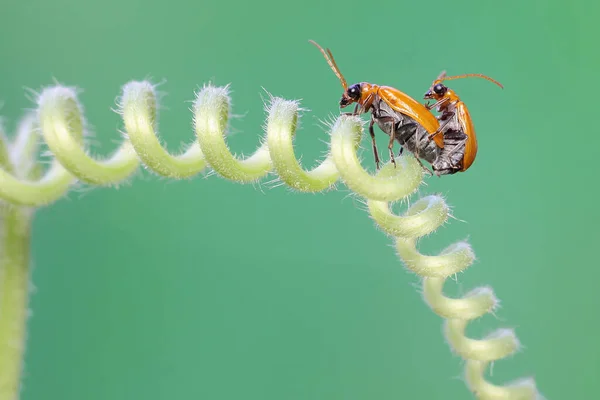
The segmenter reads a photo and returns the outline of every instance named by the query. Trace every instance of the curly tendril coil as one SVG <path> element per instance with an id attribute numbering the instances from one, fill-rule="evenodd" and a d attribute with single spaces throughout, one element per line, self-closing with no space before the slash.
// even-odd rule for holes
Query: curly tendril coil
<path id="1" fill-rule="evenodd" d="M 227 87 L 204 86 L 196 95 L 192 111 L 196 137 L 181 154 L 172 155 L 164 148 L 158 135 L 156 87 L 146 81 L 135 81 L 124 85 L 118 108 L 124 123 L 124 138 L 119 148 L 109 157 L 99 160 L 90 156 L 84 142 L 86 124 L 76 90 L 59 85 L 45 89 L 38 97 L 37 118 L 29 118 L 27 130 L 39 132 L 54 156 L 49 168 L 38 180 L 32 175 L 22 176 L 6 168 L 0 169 L 0 198 L 12 204 L 37 207 L 51 203 L 63 196 L 77 180 L 91 185 L 114 186 L 130 178 L 141 165 L 161 176 L 176 179 L 190 178 L 209 168 L 223 178 L 242 183 L 256 182 L 271 173 L 292 189 L 305 192 L 320 192 L 331 188 L 340 180 L 350 189 L 367 200 L 369 213 L 378 226 L 395 240 L 398 254 L 406 267 L 423 278 L 424 299 L 433 311 L 445 319 L 445 335 L 452 349 L 466 361 L 466 381 L 473 394 L 482 399 L 541 399 L 531 378 L 499 386 L 487 382 L 484 377 L 488 364 L 508 356 L 519 349 L 519 342 L 511 330 L 501 329 L 482 339 L 466 338 L 465 329 L 469 321 L 494 311 L 499 302 L 489 287 L 477 288 L 458 300 L 443 295 L 444 282 L 449 277 L 466 269 L 474 261 L 474 254 L 468 243 L 460 242 L 452 245 L 437 256 L 422 255 L 416 248 L 417 239 L 434 231 L 448 219 L 449 208 L 442 197 L 433 195 L 420 198 L 402 216 L 392 213 L 389 205 L 413 194 L 422 182 L 423 170 L 414 157 L 408 155 L 397 158 L 397 167 L 387 163 L 376 175 L 369 174 L 362 166 L 357 153 L 363 133 L 363 122 L 359 117 L 339 116 L 332 125 L 329 155 L 311 171 L 304 170 L 294 153 L 293 142 L 300 110 L 298 102 L 272 97 L 267 107 L 267 122 L 264 136 L 256 151 L 249 157 L 236 157 L 229 150 L 225 138 L 230 112 L 230 99 Z"/>

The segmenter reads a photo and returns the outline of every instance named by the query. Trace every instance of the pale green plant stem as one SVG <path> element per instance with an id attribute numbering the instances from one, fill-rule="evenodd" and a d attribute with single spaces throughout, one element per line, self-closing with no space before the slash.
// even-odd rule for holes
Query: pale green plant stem
<path id="1" fill-rule="evenodd" d="M 40 206 L 50 204 L 66 194 L 69 187 L 74 181 L 73 176 L 58 163 L 53 163 L 51 167 L 44 177 L 38 181 L 32 181 L 16 178 L 4 170 L 0 170 L 0 198 L 14 204 L 29 206 Z"/>
<path id="2" fill-rule="evenodd" d="M 0 400 L 17 400 L 19 396 L 23 358 L 26 336 L 26 322 L 28 314 L 28 302 L 30 275 L 30 263 L 29 256 L 31 221 L 33 209 L 0 201 Z M 34 117 L 28 114 L 21 122 L 14 143 L 10 144 L 5 138 L 2 145 L 6 155 L 1 162 L 2 170 L 15 174 L 17 178 L 34 179 L 39 176 L 40 170 L 35 162 L 38 146 L 38 137 L 34 129 Z"/>
<path id="3" fill-rule="evenodd" d="M 357 154 L 357 144 L 362 135 L 362 121 L 356 117 L 343 115 L 336 120 L 332 130 L 331 149 L 333 159 L 344 183 L 354 192 L 367 199 L 386 201 L 397 200 L 408 196 L 414 192 L 421 183 L 423 171 L 414 157 L 399 157 L 396 161 L 397 167 L 390 163 L 383 167 L 378 175 L 372 176 L 363 168 Z"/>
<path id="4" fill-rule="evenodd" d="M 224 138 L 228 122 L 230 104 L 229 100 L 228 89 L 211 86 L 207 86 L 199 92 L 194 104 L 194 124 L 200 147 L 211 167 L 222 177 L 242 183 L 254 182 L 263 177 L 270 172 L 272 165 L 267 144 L 263 143 L 253 155 L 245 159 L 239 160 L 230 152 Z"/>
<path id="5" fill-rule="evenodd" d="M 242 183 L 255 182 L 274 170 L 279 179 L 295 190 L 306 192 L 318 192 L 332 187 L 340 177 L 331 155 L 309 172 L 303 169 L 295 156 L 293 148 L 293 138 L 295 134 L 299 108 L 297 102 L 273 97 L 268 108 L 266 135 L 261 146 L 249 157 L 240 159 L 232 155 L 225 141 L 225 136 L 230 110 L 230 99 L 227 87 L 216 87 L 207 85 L 198 93 L 194 105 L 194 123 L 199 144 L 210 166 L 222 177 Z"/>
<path id="6" fill-rule="evenodd" d="M 297 123 L 299 107 L 297 102 L 289 101 L 278 98 L 273 98 L 268 112 L 267 129 L 267 142 L 274 169 L 280 179 L 293 189 L 305 192 L 318 192 L 332 187 L 339 178 L 339 174 L 331 154 L 320 164 L 312 170 L 307 172 L 302 169 L 294 151 L 293 144 Z"/>
<path id="7" fill-rule="evenodd" d="M 18 399 L 20 388 L 20 382 L 26 334 L 26 323 L 28 312 L 28 300 L 30 267 L 29 260 L 30 222 L 30 212 L 20 207 L 3 205 L 0 211 L 1 224 L 0 253 L 0 400 L 14 400 Z"/>
<path id="8" fill-rule="evenodd" d="M 398 255 L 408 269 L 423 278 L 423 298 L 433 311 L 445 319 L 445 335 L 451 348 L 466 360 L 465 376 L 469 389 L 480 399 L 516 399 L 531 400 L 541 398 L 532 379 L 525 379 L 499 386 L 487 382 L 483 376 L 489 363 L 505 357 L 519 349 L 519 343 L 513 331 L 503 328 L 480 340 L 465 337 L 467 322 L 496 310 L 498 301 L 490 287 L 478 288 L 457 299 L 447 298 L 442 291 L 447 278 L 463 271 L 471 265 L 476 256 L 467 242 L 457 242 L 436 256 L 422 255 L 415 247 L 418 239 L 431 233 L 447 221 L 450 210 L 442 197 L 433 195 L 418 199 L 402 216 L 391 212 L 391 203 L 408 199 L 422 183 L 423 168 L 410 153 L 396 159 L 396 165 L 388 163 L 373 176 L 364 169 L 357 153 L 363 133 L 363 121 L 357 116 L 341 115 L 331 126 L 330 152 L 318 166 L 308 172 L 303 169 L 295 154 L 293 144 L 298 121 L 299 103 L 272 97 L 267 109 L 266 132 L 258 149 L 251 156 L 238 158 L 231 153 L 225 141 L 230 111 L 229 87 L 204 86 L 197 94 L 192 109 L 196 139 L 181 155 L 171 156 L 161 144 L 157 132 L 157 99 L 154 86 L 146 81 L 133 81 L 124 86 L 119 105 L 125 128 L 125 138 L 118 150 L 107 161 L 98 161 L 89 156 L 84 146 L 85 120 L 74 89 L 58 86 L 44 90 L 38 101 L 38 119 L 43 137 L 56 157 L 44 178 L 36 181 L 40 171 L 27 155 L 37 147 L 31 136 L 19 135 L 12 147 L 0 142 L 0 197 L 14 204 L 38 206 L 52 202 L 64 194 L 76 179 L 95 185 L 114 185 L 130 177 L 141 163 L 159 175 L 176 179 L 190 178 L 209 167 L 221 177 L 241 183 L 256 182 L 271 173 L 291 188 L 302 192 L 319 192 L 332 188 L 339 179 L 356 194 L 366 199 L 370 216 L 381 230 L 394 238 Z M 0 359 L 13 373 L 7 386 L 17 393 L 25 333 L 24 328 L 27 300 L 28 259 L 17 254 L 28 254 L 29 221 L 24 207 L 7 207 L 5 213 L 3 244 L 14 250 L 2 258 L 3 276 L 1 298 L 8 311 L 0 315 L 0 347 L 2 338 L 11 335 L 16 340 L 5 340 L 14 351 L 13 356 Z M 25 119 L 21 132 L 31 132 L 33 121 Z M 8 318 L 19 323 L 7 323 Z"/>
<path id="9" fill-rule="evenodd" d="M 133 148 L 129 142 L 125 141 L 109 160 L 98 162 L 87 155 L 83 146 L 85 122 L 82 113 L 82 109 L 78 102 L 73 89 L 60 86 L 44 91 L 38 100 L 39 121 L 44 139 L 58 161 L 75 176 L 85 182 L 98 185 L 105 185 L 120 182 L 132 174 L 139 164 L 138 158 Z"/>
<path id="10" fill-rule="evenodd" d="M 124 87 L 120 106 L 124 121 L 127 135 L 138 155 L 145 165 L 161 176 L 180 179 L 194 176 L 206 168 L 207 164 L 198 142 L 193 142 L 182 155 L 174 156 L 170 155 L 164 148 L 159 141 L 157 133 L 156 111 L 157 105 L 155 89 L 149 82 L 131 82 Z"/>
<path id="11" fill-rule="evenodd" d="M 489 362 L 473 360 L 467 360 L 466 371 L 465 377 L 468 385 L 477 397 L 488 400 L 519 400 L 542 399 L 542 396 L 537 391 L 533 378 L 526 378 L 520 379 L 510 382 L 503 386 L 497 386 L 485 381 L 484 376 L 486 370 Z"/>

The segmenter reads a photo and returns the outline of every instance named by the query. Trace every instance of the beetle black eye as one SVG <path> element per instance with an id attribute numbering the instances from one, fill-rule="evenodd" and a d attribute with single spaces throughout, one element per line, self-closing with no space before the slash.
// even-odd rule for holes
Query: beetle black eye
<path id="1" fill-rule="evenodd" d="M 447 89 L 445 86 L 440 83 L 437 83 L 433 88 L 433 90 L 436 94 L 441 95 L 445 94 Z"/>
<path id="2" fill-rule="evenodd" d="M 360 86 L 357 84 L 355 84 L 348 88 L 347 93 L 350 98 L 357 100 L 360 96 Z"/>

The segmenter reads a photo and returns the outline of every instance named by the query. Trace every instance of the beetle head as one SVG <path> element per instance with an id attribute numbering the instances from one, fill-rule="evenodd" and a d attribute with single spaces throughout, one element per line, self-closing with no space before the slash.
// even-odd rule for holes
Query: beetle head
<path id="1" fill-rule="evenodd" d="M 438 80 L 436 80 L 425 94 L 423 99 L 432 99 L 437 101 L 443 98 L 446 93 L 448 92 L 448 88 L 444 85 Z"/>
<path id="2" fill-rule="evenodd" d="M 488 80 L 502 88 L 504 87 L 500 83 L 489 77 L 485 75 L 481 74 L 466 74 L 447 77 L 445 71 L 442 71 L 438 77 L 432 84 L 429 90 L 425 93 L 424 98 L 427 99 L 432 99 L 438 101 L 442 99 L 447 95 L 452 95 L 452 93 L 446 86 L 442 84 L 443 81 L 448 80 L 459 79 L 469 77 L 479 77 Z"/>
<path id="3" fill-rule="evenodd" d="M 347 88 L 344 92 L 339 102 L 340 108 L 344 108 L 355 102 L 359 102 L 361 95 L 361 84 L 354 84 Z"/>
<path id="4" fill-rule="evenodd" d="M 447 93 L 448 89 L 445 85 L 441 84 L 446 76 L 446 72 L 442 71 L 438 77 L 434 81 L 428 91 L 424 94 L 424 99 L 431 99 L 437 101 L 443 98 L 446 93 Z"/>

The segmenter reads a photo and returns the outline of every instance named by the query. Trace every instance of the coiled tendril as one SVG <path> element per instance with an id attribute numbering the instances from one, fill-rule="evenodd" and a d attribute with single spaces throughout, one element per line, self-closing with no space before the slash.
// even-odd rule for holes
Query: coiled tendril
<path id="1" fill-rule="evenodd" d="M 31 132 L 39 125 L 39 131 L 55 157 L 45 174 L 38 180 L 16 175 L 5 169 L 0 169 L 0 198 L 15 205 L 36 207 L 51 203 L 64 195 L 77 180 L 90 184 L 106 186 L 115 185 L 134 175 L 141 163 L 158 175 L 176 179 L 189 178 L 209 168 L 224 178 L 242 183 L 254 182 L 272 173 L 291 188 L 306 192 L 323 191 L 333 187 L 339 179 L 351 190 L 366 199 L 371 216 L 383 231 L 395 238 L 398 255 L 408 268 L 423 278 L 424 297 L 432 310 L 446 320 L 445 333 L 450 346 L 466 361 L 466 381 L 471 391 L 480 399 L 539 399 L 534 381 L 529 378 L 499 387 L 486 381 L 484 375 L 488 363 L 504 358 L 517 350 L 520 344 L 512 331 L 502 329 L 483 339 L 472 339 L 465 336 L 465 329 L 468 322 L 494 310 L 498 301 L 489 287 L 477 288 L 458 300 L 443 295 L 444 282 L 448 277 L 466 269 L 474 261 L 474 254 L 467 242 L 453 244 L 437 256 L 421 255 L 416 248 L 417 239 L 434 231 L 448 219 L 449 209 L 443 198 L 433 195 L 419 199 L 402 216 L 390 212 L 390 203 L 409 197 L 422 182 L 422 169 L 413 156 L 398 157 L 396 169 L 389 163 L 373 176 L 363 169 L 357 154 L 364 123 L 357 117 L 340 115 L 331 126 L 330 153 L 314 170 L 305 171 L 295 157 L 293 144 L 299 109 L 299 102 L 273 97 L 267 107 L 268 116 L 265 135 L 260 146 L 249 158 L 238 158 L 232 155 L 225 141 L 230 109 L 228 87 L 204 86 L 197 94 L 192 108 L 196 138 L 182 154 L 170 155 L 159 142 L 156 114 L 157 104 L 155 87 L 147 81 L 133 81 L 124 86 L 118 110 L 124 120 L 125 136 L 120 147 L 106 160 L 96 160 L 89 155 L 83 143 L 85 124 L 83 112 L 74 89 L 58 85 L 44 90 L 38 97 L 37 118 L 27 118 Z"/>

